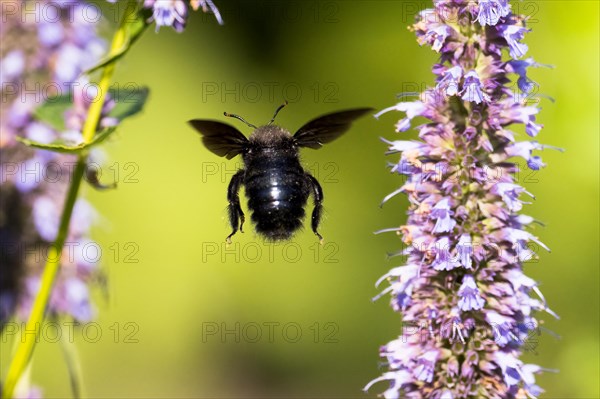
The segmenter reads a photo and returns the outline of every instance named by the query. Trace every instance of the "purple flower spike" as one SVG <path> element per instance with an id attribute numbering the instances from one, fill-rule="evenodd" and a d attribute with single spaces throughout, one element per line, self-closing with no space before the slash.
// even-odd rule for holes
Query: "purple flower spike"
<path id="1" fill-rule="evenodd" d="M 42 1 L 35 7 L 24 2 L 14 2 L 17 7 L 26 7 L 17 11 L 16 16 L 34 9 L 41 13 L 51 3 L 50 12 L 59 11 L 51 24 L 39 15 L 35 18 L 8 17 L 2 24 L 3 55 L 1 76 L 18 84 L 19 90 L 43 90 L 49 87 L 60 87 L 64 94 L 74 94 L 75 105 L 62 116 L 66 131 L 57 131 L 56 127 L 36 119 L 35 111 L 49 94 L 41 92 L 27 96 L 22 92 L 6 95 L 0 106 L 0 171 L 9 170 L 6 165 L 16 165 L 18 173 L 3 175 L 0 184 L 0 238 L 4 255 L 4 245 L 18 245 L 20 250 L 6 262 L 4 258 L 0 263 L 0 328 L 9 317 L 26 320 L 39 289 L 39 284 L 49 247 L 57 237 L 61 213 L 70 181 L 68 177 L 74 165 L 73 155 L 34 149 L 17 142 L 15 138 L 20 137 L 43 143 L 79 138 L 75 144 L 80 144 L 82 122 L 87 115 L 91 101 L 81 101 L 82 82 L 73 82 L 91 65 L 97 63 L 106 52 L 106 42 L 96 34 L 96 25 L 82 16 L 87 3 L 76 1 Z M 89 242 L 90 231 L 97 218 L 95 210 L 80 197 L 76 204 L 60 266 L 48 307 L 48 313 L 81 321 L 89 321 L 95 314 L 89 291 L 93 281 L 98 281 L 99 265 L 81 253 L 82 243 Z M 79 117 L 76 126 L 69 127 L 73 115 Z M 5 281 L 5 276 L 15 277 L 10 281 Z M 21 50 L 25 42 L 27 51 Z"/>
<path id="2" fill-rule="evenodd" d="M 514 158 L 523 158 L 531 169 L 538 170 L 545 165 L 535 152 L 551 147 L 527 139 L 539 135 L 543 126 L 535 121 L 540 108 L 511 93 L 514 80 L 522 92 L 529 93 L 535 84 L 527 75 L 527 68 L 540 66 L 530 58 L 520 60 L 529 48 L 521 42 L 529 30 L 525 25 L 526 17 L 513 14 L 508 0 L 434 0 L 434 8 L 420 12 L 412 28 L 420 45 L 427 45 L 440 54 L 440 60 L 433 68 L 435 87 L 425 89 L 417 101 L 398 103 L 379 112 L 376 117 L 391 111 L 401 112 L 395 132 L 408 132 L 417 116 L 427 120 L 416 127 L 418 140 L 381 139 L 387 146 L 387 154 L 398 158 L 391 165 L 391 170 L 405 179 L 383 202 L 401 193 L 407 195 L 410 205 L 406 223 L 381 231 L 395 231 L 401 236 L 406 265 L 394 268 L 379 280 L 388 284 L 374 300 L 390 293 L 392 310 L 402 314 L 404 328 L 401 335 L 381 348 L 380 355 L 387 363 L 387 371 L 366 386 L 387 382 L 382 397 L 414 399 L 423 398 L 448 399 L 471 398 L 534 398 L 543 391 L 535 382 L 535 375 L 543 370 L 535 364 L 525 364 L 519 359 L 528 346 L 528 337 L 539 332 L 538 312 L 558 317 L 549 307 L 536 282 L 523 274 L 523 263 L 537 257 L 536 248 L 550 249 L 529 231 L 535 219 L 519 213 L 534 195 L 515 182 L 519 168 Z M 523 125 L 525 132 L 519 135 L 511 125 Z"/>

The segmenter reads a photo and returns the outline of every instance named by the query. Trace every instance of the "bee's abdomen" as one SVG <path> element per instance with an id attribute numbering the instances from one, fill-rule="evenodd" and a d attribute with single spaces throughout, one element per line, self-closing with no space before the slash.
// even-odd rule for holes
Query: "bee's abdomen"
<path id="1" fill-rule="evenodd" d="M 308 190 L 306 186 L 304 172 L 297 162 L 284 162 L 265 168 L 257 168 L 255 173 L 247 173 L 245 184 L 248 201 L 248 206 L 252 212 L 252 220 L 255 224 L 256 231 L 269 240 L 282 240 L 289 239 L 302 225 L 302 221 L 305 215 L 304 209 L 308 196 Z"/>

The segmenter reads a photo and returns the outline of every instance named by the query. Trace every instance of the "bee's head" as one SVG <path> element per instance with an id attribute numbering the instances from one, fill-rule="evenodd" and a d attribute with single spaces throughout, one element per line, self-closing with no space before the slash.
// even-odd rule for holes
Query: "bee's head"
<path id="1" fill-rule="evenodd" d="M 253 131 L 248 140 L 262 146 L 270 147 L 273 146 L 275 147 L 281 144 L 287 143 L 292 137 L 290 133 L 286 130 L 278 126 L 274 125 L 265 125 L 259 127 Z"/>

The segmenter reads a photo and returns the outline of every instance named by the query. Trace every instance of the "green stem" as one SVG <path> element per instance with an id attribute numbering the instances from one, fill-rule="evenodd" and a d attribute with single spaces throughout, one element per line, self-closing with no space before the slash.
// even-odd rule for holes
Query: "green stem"
<path id="1" fill-rule="evenodd" d="M 3 398 L 11 398 L 17 383 L 28 365 L 34 350 L 39 335 L 45 312 L 59 268 L 62 251 L 68 232 L 71 216 L 85 169 L 85 160 L 80 157 L 77 163 L 64 207 L 56 240 L 50 247 L 41 281 L 40 289 L 36 297 L 25 328 L 26 333 L 20 342 L 10 365 L 3 391 Z"/>
<path id="2" fill-rule="evenodd" d="M 66 334 L 61 334 L 60 341 L 61 346 L 69 374 L 72 394 L 74 399 L 79 399 L 83 397 L 83 378 L 79 359 L 74 342 L 67 338 Z M 57 322 L 60 318 L 56 318 Z"/>
<path id="3" fill-rule="evenodd" d="M 26 333 L 19 343 L 9 367 L 2 393 L 2 398 L 8 399 L 13 397 L 15 389 L 30 361 L 37 343 L 47 307 L 59 269 L 63 247 L 67 238 L 72 214 L 87 164 L 87 153 L 82 153 L 78 158 L 62 213 L 58 233 L 55 241 L 50 247 L 42 276 L 40 288 L 37 294 L 25 328 Z M 103 70 L 99 85 L 99 97 L 91 105 L 82 131 L 84 142 L 89 143 L 96 133 L 102 110 L 115 67 L 114 63 L 110 63 Z M 114 54 L 124 46 L 127 36 L 127 25 L 137 11 L 136 0 L 129 0 L 128 4 L 118 29 L 114 35 L 109 54 Z"/>

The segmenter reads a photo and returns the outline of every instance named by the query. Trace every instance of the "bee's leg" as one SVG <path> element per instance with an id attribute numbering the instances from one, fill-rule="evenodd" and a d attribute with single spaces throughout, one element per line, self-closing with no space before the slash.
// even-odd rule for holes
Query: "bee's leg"
<path id="1" fill-rule="evenodd" d="M 245 216 L 241 208 L 238 194 L 241 186 L 242 186 L 245 172 L 244 170 L 239 170 L 232 178 L 229 184 L 228 189 L 227 198 L 229 203 L 228 210 L 230 223 L 233 229 L 230 235 L 226 239 L 227 243 L 231 243 L 231 237 L 237 233 L 239 224 L 239 229 L 243 234 L 243 225 L 245 221 Z"/>
<path id="2" fill-rule="evenodd" d="M 307 180 L 310 188 L 311 188 L 314 198 L 314 208 L 312 213 L 311 224 L 312 229 L 315 234 L 319 239 L 321 244 L 323 243 L 323 237 L 318 233 L 318 228 L 322 214 L 322 209 L 323 193 L 322 188 L 319 182 L 310 173 L 306 173 Z"/>

